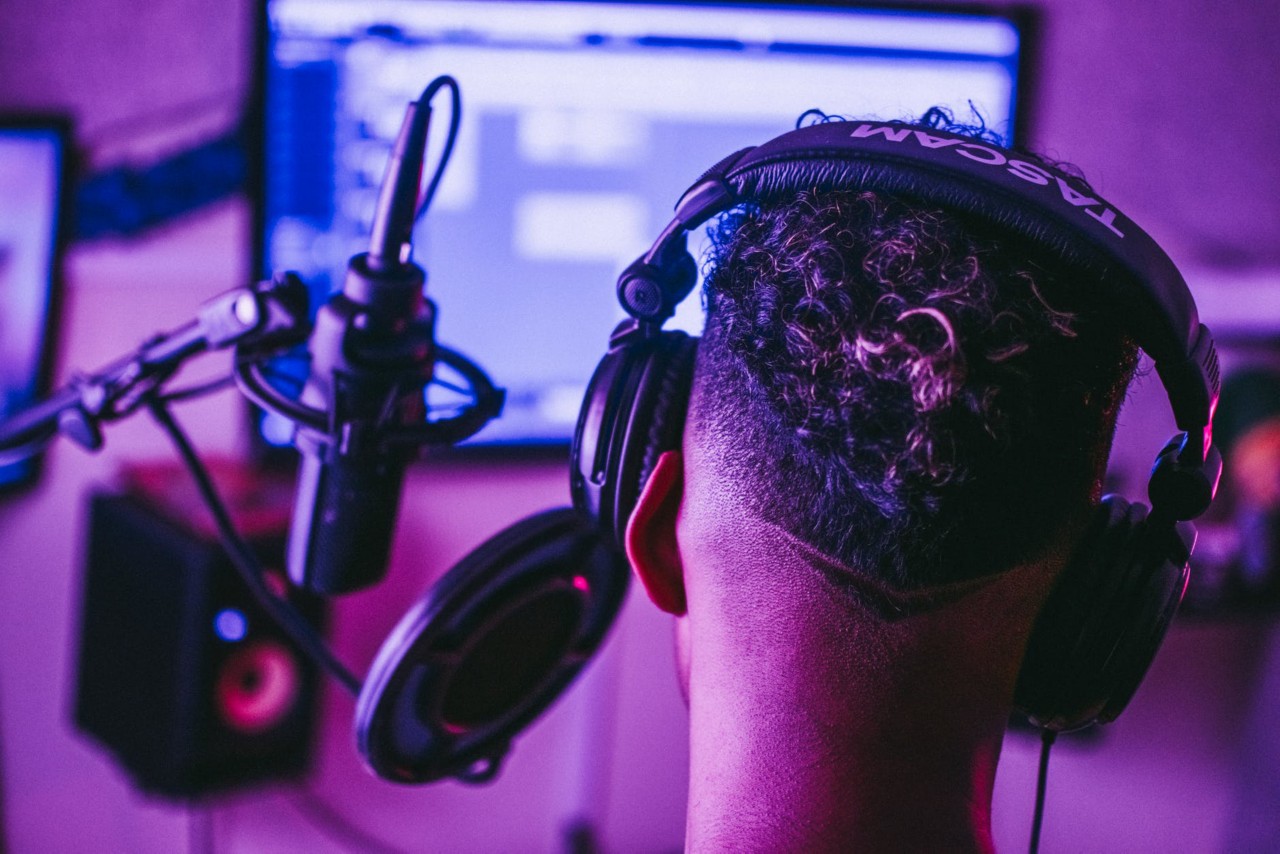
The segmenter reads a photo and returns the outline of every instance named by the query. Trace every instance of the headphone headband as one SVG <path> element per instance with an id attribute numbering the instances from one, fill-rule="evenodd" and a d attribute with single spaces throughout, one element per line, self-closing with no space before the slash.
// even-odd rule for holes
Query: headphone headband
<path id="1" fill-rule="evenodd" d="M 1195 529 L 1186 522 L 1202 514 L 1213 499 L 1223 464 L 1211 442 L 1210 427 L 1218 392 L 1218 364 L 1211 334 L 1199 321 L 1195 304 L 1174 264 L 1147 234 L 1077 179 L 1053 167 L 971 137 L 901 124 L 842 122 L 810 126 L 727 156 L 693 183 L 655 243 L 618 279 L 618 297 L 631 318 L 617 327 L 586 391 L 571 453 L 573 503 L 617 546 L 622 546 L 654 461 L 663 452 L 680 448 L 694 369 L 694 340 L 661 328 L 696 283 L 696 267 L 686 248 L 688 233 L 715 215 L 744 203 L 786 205 L 806 189 L 884 192 L 926 209 L 943 208 L 1040 248 L 1057 265 L 1099 291 L 1108 311 L 1155 361 L 1182 433 L 1172 438 L 1159 453 L 1147 485 L 1151 509 L 1115 495 L 1104 497 L 1032 628 L 1013 700 L 1038 725 L 1058 731 L 1114 719 L 1132 696 L 1164 636 L 1185 587 Z"/>
<path id="2" fill-rule="evenodd" d="M 836 121 L 790 131 L 758 147 L 744 149 L 721 160 L 689 188 L 676 205 L 675 217 L 649 251 L 623 274 L 618 291 L 625 310 L 643 320 L 664 320 L 692 286 L 685 281 L 665 282 L 690 230 L 742 202 L 781 200 L 807 188 L 881 191 L 970 215 L 1043 246 L 1068 265 L 1098 277 L 1105 287 L 1114 288 L 1117 307 L 1139 347 L 1152 358 L 1170 399 L 1176 423 L 1195 440 L 1187 443 L 1188 465 L 1202 462 L 1210 450 L 1212 413 L 1219 394 L 1218 359 L 1210 332 L 1199 320 L 1193 298 L 1176 266 L 1148 234 L 1073 176 L 973 137 L 901 124 Z M 636 305 L 634 282 L 645 277 L 657 280 L 662 305 L 659 311 Z"/>

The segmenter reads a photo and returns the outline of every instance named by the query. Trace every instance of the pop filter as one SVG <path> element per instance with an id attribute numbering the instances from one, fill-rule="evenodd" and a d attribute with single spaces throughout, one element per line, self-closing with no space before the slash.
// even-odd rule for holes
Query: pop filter
<path id="1" fill-rule="evenodd" d="M 514 736 L 557 699 L 599 647 L 622 603 L 629 580 L 629 564 L 570 508 L 544 511 L 504 529 L 463 558 L 402 619 L 383 644 L 360 693 L 355 718 L 357 745 L 369 767 L 382 778 L 401 783 L 424 783 L 451 776 L 472 783 L 493 778 Z"/>

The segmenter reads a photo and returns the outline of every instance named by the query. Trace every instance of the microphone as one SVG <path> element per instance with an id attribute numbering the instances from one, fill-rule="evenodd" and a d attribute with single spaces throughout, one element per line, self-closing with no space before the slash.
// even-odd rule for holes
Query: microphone
<path id="1" fill-rule="evenodd" d="M 409 105 L 384 176 L 373 219 L 369 251 L 352 256 L 342 288 L 319 309 L 309 345 L 312 366 L 299 402 L 324 411 L 326 424 L 299 423 L 294 439 L 302 457 L 287 550 L 287 574 L 296 585 L 321 594 L 339 594 L 361 589 L 380 581 L 386 572 L 404 472 L 417 450 L 417 443 L 397 439 L 426 418 L 424 388 L 431 381 L 436 355 L 433 303 L 424 297 L 425 272 L 412 261 L 412 231 L 417 215 L 430 112 L 426 97 Z"/>

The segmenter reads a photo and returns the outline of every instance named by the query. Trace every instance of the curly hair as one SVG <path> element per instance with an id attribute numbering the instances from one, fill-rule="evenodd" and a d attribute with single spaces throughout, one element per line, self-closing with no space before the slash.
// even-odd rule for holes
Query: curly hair
<path id="1" fill-rule="evenodd" d="M 894 589 L 907 590 L 976 578 L 1009 568 L 1045 549 L 1068 509 L 1096 498 L 1118 407 L 1136 362 L 1136 349 L 1085 282 L 1056 267 L 1036 247 L 977 225 L 962 216 L 872 192 L 812 190 L 785 202 L 739 210 L 714 227 L 704 294 L 708 320 L 698 355 L 690 424 L 759 516 Z"/>

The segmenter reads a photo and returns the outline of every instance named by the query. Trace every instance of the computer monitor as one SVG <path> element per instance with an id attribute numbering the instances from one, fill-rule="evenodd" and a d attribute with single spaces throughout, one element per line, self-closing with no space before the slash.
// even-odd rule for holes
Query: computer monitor
<path id="1" fill-rule="evenodd" d="M 0 421 L 26 407 L 46 392 L 51 366 L 54 308 L 59 277 L 68 184 L 69 123 L 57 117 L 0 115 Z M 0 449 L 0 493 L 30 484 L 37 477 L 39 457 L 21 449 Z"/>
<path id="2" fill-rule="evenodd" d="M 341 283 L 348 258 L 367 247 L 371 214 L 389 149 L 407 104 L 436 74 L 452 74 L 462 87 L 463 116 L 458 144 L 431 209 L 415 234 L 416 259 L 428 270 L 428 295 L 438 303 L 438 339 L 478 361 L 508 393 L 505 414 L 472 440 L 474 444 L 563 445 L 570 438 L 586 383 L 621 312 L 614 294 L 615 277 L 658 235 L 679 195 L 703 170 L 726 154 L 791 129 L 806 109 L 854 117 L 911 118 L 938 104 L 967 119 L 973 110 L 1007 141 L 1020 131 L 1026 28 L 1018 17 L 931 8 L 888 9 L 810 4 L 536 2 L 509 0 L 264 0 L 259 244 L 262 272 L 295 269 L 309 284 L 316 304 Z M 689 298 L 671 325 L 696 332 L 702 323 L 699 300 Z M 290 432 L 267 426 L 267 437 L 284 444 Z M 443 125 L 448 98 L 438 98 L 434 117 Z"/>

